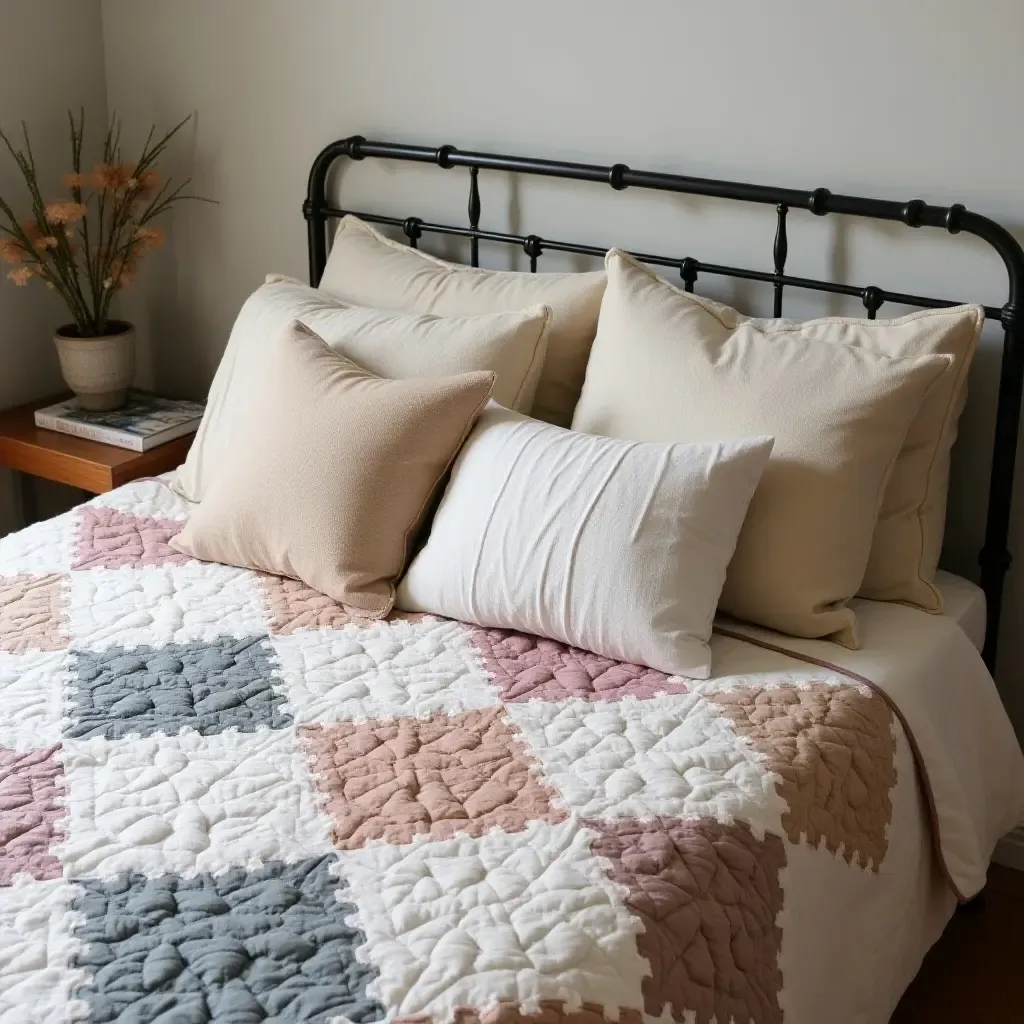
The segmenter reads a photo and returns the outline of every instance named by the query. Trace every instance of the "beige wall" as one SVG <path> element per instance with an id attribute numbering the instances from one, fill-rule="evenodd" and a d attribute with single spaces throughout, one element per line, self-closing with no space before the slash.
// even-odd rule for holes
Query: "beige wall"
<path id="1" fill-rule="evenodd" d="M 0 0 L 0 127 L 10 136 L 20 135 L 20 121 L 27 121 L 45 189 L 56 197 L 62 173 L 70 168 L 67 110 L 84 106 L 97 132 L 102 132 L 106 112 L 100 0 Z M 52 342 L 53 328 L 67 319 L 61 305 L 39 285 L 19 289 L 5 281 L 0 282 L 0 409 L 61 389 L 60 375 Z M 0 193 L 18 210 L 25 208 L 24 185 L 5 148 L 0 151 Z M 0 469 L 0 537 L 15 521 L 10 474 Z"/>
<path id="2" fill-rule="evenodd" d="M 1024 213 L 1024 132 L 1018 110 L 1024 90 L 1024 5 L 1007 0 L 938 3 L 865 0 L 855 7 L 801 0 L 699 4 L 670 0 L 518 0 L 514 3 L 480 0 L 103 0 L 109 103 L 137 128 L 196 110 L 196 128 L 175 159 L 220 206 L 189 209 L 172 224 L 173 242 L 150 270 L 148 290 L 132 299 L 132 315 L 151 328 L 153 372 L 163 387 L 199 395 L 210 380 L 237 307 L 268 270 L 304 274 L 305 242 L 300 206 L 310 159 L 326 141 L 349 133 L 606 162 L 892 197 L 963 202 L 1020 230 Z M 604 244 L 656 248 L 711 260 L 769 267 L 773 224 L 770 211 L 663 196 L 613 195 L 608 188 L 547 182 L 512 190 L 501 176 L 483 175 L 484 222 Z M 796 214 L 792 219 L 790 270 L 999 303 L 1005 298 L 999 262 L 977 245 L 888 227 L 866 228 Z M 981 525 L 995 348 L 991 337 L 974 373 L 972 402 L 960 447 L 948 552 L 949 565 L 971 574 Z M 345 197 L 404 213 L 465 216 L 465 175 L 399 170 L 364 163 L 345 175 Z M 1022 560 L 1011 576 L 1000 683 L 1024 724 L 1024 531 L 1018 510 L 1014 540 Z M 711 292 L 763 312 L 765 295 L 754 288 L 717 286 Z M 805 314 L 824 307 L 796 299 L 786 312 Z M 484 260 L 499 264 L 508 256 L 486 250 Z"/>

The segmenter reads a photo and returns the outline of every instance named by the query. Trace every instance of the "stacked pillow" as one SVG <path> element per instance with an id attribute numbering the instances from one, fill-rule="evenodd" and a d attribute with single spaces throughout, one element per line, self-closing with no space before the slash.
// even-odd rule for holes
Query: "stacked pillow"
<path id="1" fill-rule="evenodd" d="M 175 544 L 188 554 L 299 578 L 358 615 L 381 617 L 398 607 L 544 635 L 609 657 L 701 679 L 711 674 L 709 639 L 716 610 L 791 634 L 857 645 L 856 619 L 847 602 L 856 594 L 940 608 L 934 578 L 941 544 L 950 449 L 984 315 L 978 306 L 933 310 L 896 320 L 758 321 L 675 288 L 617 249 L 607 254 L 606 273 L 532 275 L 459 267 L 398 245 L 351 217 L 342 220 L 320 290 L 274 276 L 243 306 L 212 385 L 206 415 L 174 488 L 200 505 Z M 408 566 L 418 531 L 427 541 Z M 432 523 L 428 513 L 452 470 Z"/>

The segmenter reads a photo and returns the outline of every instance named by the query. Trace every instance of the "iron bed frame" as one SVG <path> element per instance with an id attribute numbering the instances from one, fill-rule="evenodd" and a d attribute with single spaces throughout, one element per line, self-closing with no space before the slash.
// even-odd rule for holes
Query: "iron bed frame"
<path id="1" fill-rule="evenodd" d="M 603 183 L 618 191 L 630 187 L 774 205 L 778 213 L 771 272 L 702 262 L 691 256 L 676 258 L 633 252 L 643 263 L 677 270 L 687 291 L 692 291 L 700 274 L 771 283 L 774 291 L 774 316 L 781 317 L 784 288 L 791 287 L 860 298 L 871 320 L 885 301 L 930 309 L 957 304 L 953 301 L 891 291 L 872 285 L 860 287 L 785 274 L 788 251 L 787 218 L 792 209 L 806 210 L 817 216 L 836 213 L 921 227 L 942 228 L 952 235 L 964 231 L 985 241 L 1001 256 L 1008 278 L 1008 299 L 1002 307 L 985 306 L 985 317 L 1000 321 L 1004 334 L 984 544 L 979 556 L 981 586 L 987 599 L 987 627 L 984 657 L 991 671 L 995 668 L 1004 579 L 1011 560 L 1008 544 L 1013 480 L 1024 383 L 1024 250 L 1003 226 L 958 204 L 942 208 L 915 198 L 905 203 L 830 193 L 825 187 L 807 191 L 633 169 L 622 162 L 607 166 L 459 150 L 451 145 L 431 147 L 372 141 L 357 135 L 333 142 L 319 153 L 311 168 L 303 211 L 308 227 L 310 284 L 318 285 L 327 260 L 327 222 L 351 213 L 368 222 L 400 228 L 414 249 L 424 233 L 469 238 L 471 266 L 478 266 L 480 240 L 521 246 L 534 273 L 544 252 L 565 252 L 603 258 L 604 248 L 549 239 L 535 234 L 521 235 L 481 229 L 480 169 Z M 415 216 L 401 218 L 339 208 L 330 203 L 327 193 L 329 171 L 342 156 L 357 161 L 372 157 L 437 165 L 444 169 L 463 167 L 469 170 L 468 227 L 429 222 Z"/>

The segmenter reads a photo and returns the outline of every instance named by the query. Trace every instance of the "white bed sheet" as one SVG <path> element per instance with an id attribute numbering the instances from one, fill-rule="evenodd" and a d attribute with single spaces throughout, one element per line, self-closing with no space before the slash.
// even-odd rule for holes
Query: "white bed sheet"
<path id="1" fill-rule="evenodd" d="M 978 585 L 966 579 L 939 569 L 935 582 L 942 595 L 944 607 L 943 615 L 954 619 L 979 651 L 983 650 L 986 634 L 986 616 L 987 606 L 985 594 Z"/>

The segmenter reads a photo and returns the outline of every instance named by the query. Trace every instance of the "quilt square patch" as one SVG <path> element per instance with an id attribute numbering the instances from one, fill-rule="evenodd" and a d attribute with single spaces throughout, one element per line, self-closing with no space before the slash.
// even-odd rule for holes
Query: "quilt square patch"
<path id="1" fill-rule="evenodd" d="M 452 714 L 471 709 L 498 706 L 497 692 L 479 666 L 475 652 L 467 646 L 465 628 L 450 620 L 393 618 L 346 630 L 306 630 L 272 638 L 291 712 L 298 722 L 362 721 L 403 717 L 425 717 L 438 712 Z"/>
<path id="2" fill-rule="evenodd" d="M 260 589 L 268 606 L 269 618 L 268 626 L 271 633 L 286 636 L 301 630 L 320 629 L 338 629 L 352 622 L 366 622 L 349 615 L 341 605 L 297 580 L 261 573 L 258 577 Z"/>
<path id="3" fill-rule="evenodd" d="M 86 505 L 79 510 L 73 569 L 84 569 L 158 566 L 165 564 L 185 564 L 190 558 L 172 549 L 168 541 L 183 529 L 183 522 L 141 516 L 111 508 Z"/>
<path id="4" fill-rule="evenodd" d="M 71 996 L 74 987 L 82 982 L 83 973 L 71 966 L 71 961 L 80 944 L 70 937 L 67 910 L 73 896 L 73 887 L 58 879 L 21 883 L 0 890 L 0 1021 L 11 1024 L 52 1024 L 82 1017 Z"/>
<path id="5" fill-rule="evenodd" d="M 326 1024 L 341 1019 L 363 1024 L 383 1018 L 383 1007 L 366 993 L 376 971 L 355 957 L 364 936 L 345 922 L 353 910 L 331 869 L 333 857 L 323 857 L 286 864 L 274 861 L 251 871 L 236 868 L 215 876 L 204 873 L 188 879 L 172 874 L 151 878 L 135 873 L 121 875 L 108 881 L 82 879 L 72 908 L 83 917 L 74 937 L 87 945 L 76 961 L 90 979 L 77 991 L 95 1024 L 154 1020 L 249 1022 L 276 1020 Z"/>
<path id="6" fill-rule="evenodd" d="M 55 651 L 67 647 L 68 640 L 65 585 L 68 579 L 61 575 L 38 576 L 24 574 L 11 577 L 0 577 L 0 652 L 20 654 L 30 651 Z"/>
<path id="7" fill-rule="evenodd" d="M 41 576 L 65 573 L 70 569 L 74 534 L 74 517 L 76 513 L 72 511 L 54 518 L 35 523 L 23 529 L 0 538 L 0 577 L 5 575 L 26 574 Z"/>
<path id="8" fill-rule="evenodd" d="M 151 875 L 213 873 L 235 866 L 253 867 L 271 860 L 289 862 L 334 851 L 329 839 L 330 822 L 320 808 L 308 771 L 306 753 L 298 747 L 293 730 L 265 730 L 254 733 L 228 732 L 205 736 L 190 730 L 173 737 L 162 736 L 116 740 L 66 740 L 63 746 L 69 818 L 65 836 L 57 851 L 68 878 L 107 877 L 125 870 Z"/>
<path id="9" fill-rule="evenodd" d="M 61 877 L 61 863 L 51 851 L 58 839 L 57 823 L 66 816 L 59 802 L 63 795 L 60 785 L 62 766 L 58 758 L 59 746 L 51 747 L 22 751 L 0 749 L 0 885 L 9 886 L 16 876 L 24 874 L 38 880 Z"/>
<path id="10" fill-rule="evenodd" d="M 753 1021 L 778 1024 L 783 1020 L 779 1000 L 783 977 L 778 963 L 783 931 L 775 922 L 784 901 L 779 876 L 787 861 L 782 838 L 769 834 L 758 840 L 744 824 L 728 825 L 709 820 L 681 821 L 661 817 L 645 823 L 623 818 L 613 823 L 588 822 L 599 833 L 592 850 L 611 861 L 611 878 L 628 888 L 627 905 L 645 925 L 637 940 L 640 952 L 650 962 L 652 973 L 643 983 L 646 1013 L 659 1018 L 667 1007 L 673 1019 L 709 1024 L 715 1021 Z"/>
<path id="11" fill-rule="evenodd" d="M 587 817 L 632 817 L 643 819 L 664 815 L 682 818 L 707 817 L 730 821 L 738 817 L 750 822 L 759 834 L 768 828 L 778 834 L 785 803 L 776 793 L 774 777 L 760 754 L 735 734 L 732 724 L 715 703 L 695 693 L 595 703 L 578 699 L 556 703 L 540 701 L 507 704 L 505 709 L 567 807 Z"/>
<path id="12" fill-rule="evenodd" d="M 238 637 L 264 635 L 268 630 L 254 575 L 247 570 L 211 563 L 191 562 L 186 565 L 167 565 L 144 569 L 89 570 L 70 573 L 69 628 L 75 648 L 96 650 L 111 646 L 132 647 L 208 641 L 227 635 Z"/>
<path id="13" fill-rule="evenodd" d="M 650 968 L 636 950 L 640 921 L 624 907 L 618 886 L 607 878 L 604 862 L 590 853 L 591 833 L 574 820 L 555 825 L 535 821 L 520 833 L 493 831 L 474 839 L 465 835 L 401 847 L 376 843 L 340 857 L 339 865 L 359 910 L 356 920 L 368 938 L 364 957 L 380 971 L 375 991 L 392 1017 L 427 1015 L 438 1021 L 450 1020 L 460 1007 L 494 1007 L 500 1000 L 518 1004 L 570 998 L 606 1008 L 608 1019 L 622 1021 L 620 1010 L 642 1010 L 641 981 Z"/>
<path id="14" fill-rule="evenodd" d="M 266 638 L 221 638 L 212 642 L 125 649 L 116 646 L 98 652 L 73 651 L 70 721 L 65 734 L 74 739 L 101 736 L 112 740 L 129 735 L 175 734 L 188 727 L 205 735 L 233 728 L 251 732 L 263 726 L 279 729 L 290 725 L 293 719 L 281 710 L 285 699 L 275 690 L 271 648 Z"/>
<path id="15" fill-rule="evenodd" d="M 627 696 L 643 698 L 665 693 L 687 692 L 688 687 L 682 680 L 643 666 L 619 662 L 552 640 L 503 629 L 478 629 L 471 632 L 471 643 L 480 654 L 486 669 L 493 674 L 493 682 L 500 687 L 502 701 L 558 700 L 576 697 L 591 701 L 615 701 Z"/>
<path id="16" fill-rule="evenodd" d="M 18 655 L 0 653 L 0 692 L 3 696 L 2 713 L 0 717 L 0 746 L 17 751 L 58 743 L 62 735 L 62 721 L 64 714 L 64 687 L 69 677 L 70 653 L 65 651 L 52 652 L 34 652 Z"/>
<path id="17" fill-rule="evenodd" d="M 377 838 L 393 844 L 408 843 L 421 834 L 441 839 L 461 832 L 476 837 L 495 827 L 509 832 L 521 832 L 530 821 L 563 821 L 565 812 L 551 804 L 552 793 L 538 776 L 537 769 L 499 707 L 419 719 L 401 718 L 393 721 L 300 726 L 300 736 L 312 754 L 312 772 L 333 823 L 332 838 L 340 849 L 355 849 Z"/>

